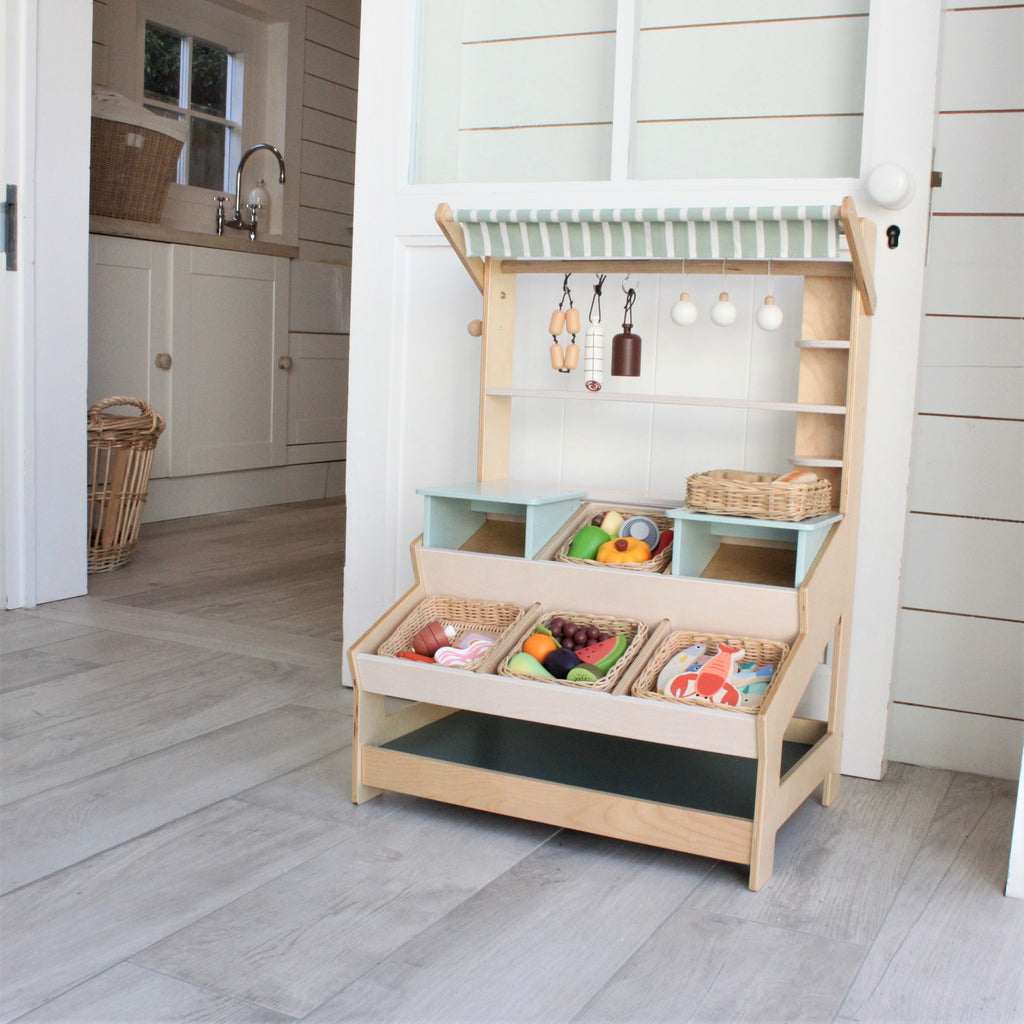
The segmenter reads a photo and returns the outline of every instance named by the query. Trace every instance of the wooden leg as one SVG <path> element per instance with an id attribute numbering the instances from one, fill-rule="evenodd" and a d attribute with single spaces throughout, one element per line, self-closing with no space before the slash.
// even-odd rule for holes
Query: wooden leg
<path id="1" fill-rule="evenodd" d="M 366 784 L 364 780 L 362 753 L 366 747 L 379 746 L 440 719 L 454 712 L 452 708 L 422 703 L 406 704 L 391 711 L 387 710 L 387 696 L 363 691 L 356 681 L 354 697 L 352 792 L 352 802 L 359 804 L 378 796 L 383 790 Z"/>
<path id="2" fill-rule="evenodd" d="M 382 790 L 366 786 L 362 779 L 362 752 L 368 738 L 378 731 L 386 716 L 385 705 L 386 698 L 375 694 L 363 693 L 357 685 L 354 695 L 354 716 L 352 754 L 353 758 L 352 771 L 352 801 L 358 805 L 380 795 Z"/>
<path id="3" fill-rule="evenodd" d="M 774 829 L 768 830 L 763 826 L 755 831 L 755 836 L 752 846 L 752 853 L 750 865 L 748 886 L 751 891 L 757 891 L 766 883 L 773 873 L 776 834 Z"/>
<path id="4" fill-rule="evenodd" d="M 829 772 L 826 776 L 824 781 L 821 801 L 822 805 L 826 807 L 830 806 L 839 795 L 841 776 L 840 772 Z"/>

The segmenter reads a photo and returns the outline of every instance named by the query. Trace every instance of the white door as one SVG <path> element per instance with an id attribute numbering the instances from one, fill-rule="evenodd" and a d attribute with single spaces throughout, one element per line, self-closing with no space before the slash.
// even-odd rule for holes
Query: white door
<path id="1" fill-rule="evenodd" d="M 86 588 L 86 383 L 89 125 L 92 5 L 81 0 L 6 0 L 2 17 L 0 103 L 3 112 L 2 181 L 18 185 L 19 270 L 4 271 L 2 320 L 3 334 L 3 495 L 4 601 L 7 607 L 22 607 L 83 593 Z"/>
<path id="2" fill-rule="evenodd" d="M 822 24 L 807 26 L 794 3 L 788 36 L 776 24 L 749 27 L 777 33 L 776 51 L 787 56 L 769 81 L 743 80 L 744 61 L 725 61 L 728 89 L 699 90 L 713 102 L 746 104 L 743 118 L 728 118 L 728 105 L 713 114 L 718 120 L 751 126 L 744 157 L 783 146 L 800 153 L 797 118 L 766 131 L 767 103 L 797 95 L 821 99 L 806 83 L 830 63 L 850 60 L 849 43 L 828 46 L 830 32 L 859 18 L 867 33 L 862 136 L 849 131 L 860 115 L 841 108 L 804 111 L 807 127 L 825 118 L 835 143 L 808 149 L 807 171 L 766 167 L 753 179 L 749 160 L 726 161 L 704 173 L 731 177 L 655 179 L 664 142 L 659 105 L 662 94 L 680 94 L 673 75 L 687 63 L 657 49 L 667 36 L 645 33 L 650 18 L 689 7 L 628 0 L 550 4 L 486 5 L 404 0 L 389 5 L 365 4 L 362 11 L 350 362 L 345 637 L 354 642 L 412 581 L 407 545 L 421 530 L 422 506 L 416 487 L 475 479 L 479 350 L 464 325 L 481 314 L 480 296 L 434 224 L 435 206 L 536 208 L 816 203 L 853 195 L 861 213 L 878 221 L 882 236 L 893 215 L 871 203 L 861 179 L 877 163 L 893 161 L 908 169 L 919 185 L 913 203 L 898 214 L 904 238 L 898 250 L 879 249 L 876 274 L 881 310 L 875 319 L 863 516 L 867 540 L 858 579 L 844 771 L 877 777 L 882 771 L 893 632 L 898 586 L 927 212 L 940 0 L 876 0 L 872 3 L 835 0 Z M 663 69 L 665 87 L 635 71 L 633 54 Z M 534 52 L 525 66 L 509 42 L 531 38 Z M 829 94 L 833 105 L 855 101 L 857 89 Z M 831 161 L 836 152 L 857 155 L 860 165 Z M 708 52 L 701 39 L 689 35 L 692 56 Z M 452 56 L 450 39 L 467 40 L 462 57 Z M 730 43 L 747 47 L 746 28 L 738 27 Z M 701 139 L 714 143 L 714 126 L 700 122 Z M 490 32 L 484 19 L 505 18 L 502 32 Z M 437 46 L 421 54 L 421 37 Z M 422 91 L 414 78 L 424 68 Z"/>

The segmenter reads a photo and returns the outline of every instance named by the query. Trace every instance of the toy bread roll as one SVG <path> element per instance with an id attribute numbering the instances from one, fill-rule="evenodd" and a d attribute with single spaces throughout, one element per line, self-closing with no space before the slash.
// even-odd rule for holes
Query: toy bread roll
<path id="1" fill-rule="evenodd" d="M 813 472 L 805 470 L 796 470 L 775 478 L 774 483 L 812 483 L 818 480 L 817 475 Z"/>

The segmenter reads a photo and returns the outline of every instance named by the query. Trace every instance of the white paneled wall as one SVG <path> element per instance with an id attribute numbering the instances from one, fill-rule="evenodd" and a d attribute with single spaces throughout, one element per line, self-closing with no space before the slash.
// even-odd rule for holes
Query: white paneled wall
<path id="1" fill-rule="evenodd" d="M 306 37 L 303 93 L 299 241 L 302 260 L 351 263 L 353 189 L 355 152 L 360 0 L 308 0 L 306 7 Z"/>
<path id="2" fill-rule="evenodd" d="M 934 167 L 943 173 L 942 186 L 934 191 L 899 627 L 887 753 L 892 759 L 1011 777 L 1019 772 L 1024 700 L 1024 83 L 1020 54 L 1024 43 L 1024 4 L 995 7 L 960 4 L 945 12 Z"/>

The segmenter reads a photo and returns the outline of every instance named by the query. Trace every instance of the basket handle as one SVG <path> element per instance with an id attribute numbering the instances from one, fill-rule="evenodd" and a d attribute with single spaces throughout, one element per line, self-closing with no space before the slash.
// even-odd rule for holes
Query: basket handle
<path id="1" fill-rule="evenodd" d="M 91 417 L 109 408 L 121 406 L 132 406 L 140 410 L 138 419 L 142 420 L 148 418 L 151 424 L 151 429 L 155 430 L 161 422 L 161 418 L 150 405 L 141 399 L 128 396 L 113 396 L 101 400 L 93 404 L 88 411 L 88 416 Z"/>

